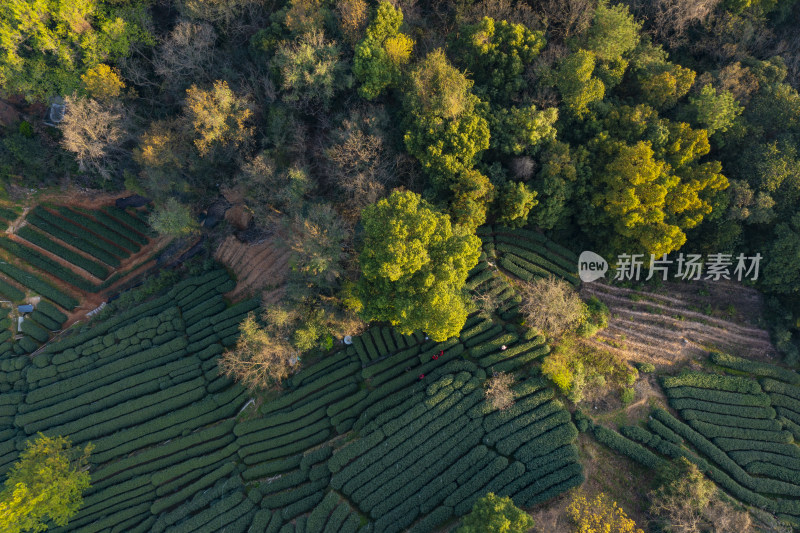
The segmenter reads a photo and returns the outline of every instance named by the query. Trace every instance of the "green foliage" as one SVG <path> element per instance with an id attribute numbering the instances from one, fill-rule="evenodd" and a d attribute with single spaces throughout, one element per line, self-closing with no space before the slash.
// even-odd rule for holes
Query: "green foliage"
<path id="1" fill-rule="evenodd" d="M 603 99 L 605 92 L 605 87 L 602 81 L 591 76 L 595 68 L 596 58 L 592 52 L 580 49 L 560 61 L 555 73 L 555 84 L 561 94 L 564 104 L 571 114 L 579 118 L 583 117 L 588 111 L 590 105 Z"/>
<path id="2" fill-rule="evenodd" d="M 6 95 L 21 93 L 30 101 L 39 100 L 43 101 L 52 96 L 69 94 L 82 88 L 81 76 L 88 70 L 103 62 L 112 62 L 129 54 L 132 46 L 138 43 L 149 43 L 153 40 L 139 23 L 145 15 L 144 6 L 111 8 L 95 0 L 84 1 L 58 0 L 37 1 L 25 0 L 4 7 L 0 12 L 0 36 L 4 43 L 4 51 L 0 60 L 0 85 Z"/>
<path id="3" fill-rule="evenodd" d="M 470 514 L 463 519 L 462 524 L 458 529 L 458 533 L 525 533 L 535 525 L 532 517 L 515 506 L 510 497 L 499 497 L 492 493 L 488 493 L 476 501 Z"/>
<path id="4" fill-rule="evenodd" d="M 7 476 L 4 489 L 0 493 L 0 524 L 3 530 L 10 533 L 46 530 L 48 520 L 59 526 L 64 526 L 81 506 L 83 501 L 82 494 L 89 486 L 89 474 L 85 468 L 93 446 L 87 445 L 83 451 L 72 449 L 68 438 L 60 437 L 47 437 L 40 434 L 35 440 L 26 442 L 26 448 L 22 451 L 18 462 L 13 465 Z"/>
<path id="5" fill-rule="evenodd" d="M 399 31 L 403 21 L 402 11 L 386 1 L 381 1 L 378 6 L 373 19 L 367 28 L 365 37 L 356 45 L 353 66 L 353 72 L 360 84 L 359 89 L 359 95 L 369 100 L 373 100 L 387 88 L 396 86 L 400 79 L 402 66 L 409 61 L 414 40 Z"/>
<path id="6" fill-rule="evenodd" d="M 280 73 L 282 97 L 285 102 L 306 112 L 318 112 L 328 110 L 334 97 L 339 90 L 350 86 L 351 82 L 341 58 L 341 50 L 336 42 L 326 40 L 322 32 L 314 32 L 303 35 L 299 40 L 280 43 L 275 55 L 275 67 Z"/>
<path id="7" fill-rule="evenodd" d="M 539 54 L 545 43 L 544 32 L 530 30 L 525 25 L 508 22 L 503 20 L 497 21 L 489 17 L 484 17 L 478 24 L 464 26 L 455 47 L 459 60 L 464 63 L 476 83 L 476 91 L 481 98 L 485 98 L 494 103 L 501 104 L 507 103 L 511 98 L 525 88 L 525 82 L 522 75 L 525 69 Z"/>
<path id="8" fill-rule="evenodd" d="M 710 84 L 706 84 L 701 90 L 698 96 L 689 96 L 689 102 L 697 123 L 707 130 L 709 137 L 718 131 L 724 132 L 728 130 L 736 118 L 742 113 L 743 109 L 736 101 L 733 95 L 728 91 L 718 91 Z"/>
<path id="9" fill-rule="evenodd" d="M 585 394 L 587 387 L 596 387 L 604 389 L 609 386 L 614 387 L 622 394 L 627 387 L 633 383 L 638 375 L 637 371 L 629 366 L 617 356 L 608 351 L 586 346 L 570 338 L 565 338 L 545 360 L 542 366 L 542 373 L 550 379 L 575 403 L 581 402 Z"/>
<path id="10" fill-rule="evenodd" d="M 197 223 L 190 207 L 180 203 L 176 198 L 170 198 L 162 204 L 157 205 L 155 210 L 150 215 L 148 221 L 155 231 L 162 235 L 171 236 L 181 236 L 188 235 L 196 231 L 198 227 Z"/>
<path id="11" fill-rule="evenodd" d="M 358 287 L 363 316 L 368 320 L 386 320 L 396 325 L 401 333 L 407 334 L 417 330 L 425 330 L 432 339 L 440 341 L 457 334 L 466 320 L 468 298 L 463 288 L 468 272 L 478 261 L 480 241 L 457 226 L 453 227 L 448 216 L 436 213 L 415 193 L 395 191 L 391 196 L 364 210 L 362 216 L 365 235 L 360 258 L 362 274 Z"/>
<path id="12" fill-rule="evenodd" d="M 636 47 L 639 41 L 639 32 L 642 24 L 637 23 L 626 5 L 621 3 L 609 7 L 607 1 L 601 1 L 595 10 L 591 26 L 582 36 L 580 40 L 581 48 L 594 53 L 597 58 L 602 61 L 617 61 L 630 52 Z"/>
<path id="13" fill-rule="evenodd" d="M 553 126 L 558 118 L 558 113 L 555 107 L 537 111 L 535 104 L 523 108 L 513 107 L 494 109 L 489 113 L 488 118 L 491 134 L 490 147 L 504 154 L 513 154 L 518 155 L 534 148 L 543 143 L 555 140 L 556 131 Z"/>
<path id="14" fill-rule="evenodd" d="M 522 227 L 526 225 L 530 211 L 538 204 L 536 191 L 531 191 L 526 184 L 519 182 L 508 181 L 500 189 L 495 205 L 498 212 L 497 222 L 498 222 L 510 227 Z"/>
<path id="15" fill-rule="evenodd" d="M 781 294 L 797 294 L 800 290 L 800 264 L 796 259 L 800 253 L 800 212 L 788 222 L 782 222 L 775 227 L 775 239 L 771 244 L 764 255 L 769 258 L 764 268 L 763 285 L 772 291 Z"/>

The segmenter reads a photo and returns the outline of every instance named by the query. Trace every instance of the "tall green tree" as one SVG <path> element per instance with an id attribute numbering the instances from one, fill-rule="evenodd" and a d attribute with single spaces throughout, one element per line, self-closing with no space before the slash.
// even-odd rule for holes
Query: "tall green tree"
<path id="1" fill-rule="evenodd" d="M 358 91 L 361 96 L 369 100 L 375 99 L 387 88 L 397 84 L 401 76 L 401 67 L 409 62 L 414 42 L 409 36 L 400 32 L 403 19 L 402 11 L 386 1 L 382 1 L 378 6 L 373 19 L 367 28 L 365 37 L 356 45 L 354 58 L 353 71 L 360 84 Z"/>
<path id="2" fill-rule="evenodd" d="M 463 519 L 461 527 L 458 528 L 457 533 L 525 533 L 535 526 L 532 517 L 515 506 L 510 497 L 499 497 L 492 493 L 489 493 L 476 501 L 470 514 Z"/>
<path id="3" fill-rule="evenodd" d="M 704 85 L 698 96 L 689 96 L 689 103 L 698 124 L 707 130 L 709 137 L 718 131 L 726 132 L 743 110 L 743 108 L 739 106 L 732 94 L 728 91 L 718 91 L 710 84 Z"/>
<path id="4" fill-rule="evenodd" d="M 579 118 L 585 115 L 588 111 L 588 106 L 595 102 L 602 100 L 605 94 L 605 87 L 602 81 L 592 75 L 595 69 L 596 59 L 595 53 L 581 49 L 560 61 L 555 72 L 555 84 L 561 95 L 564 105 L 570 113 Z"/>
<path id="5" fill-rule="evenodd" d="M 505 21 L 497 21 L 489 17 L 484 17 L 478 24 L 465 26 L 454 47 L 458 57 L 472 75 L 476 83 L 476 91 L 479 96 L 496 104 L 504 105 L 526 86 L 522 75 L 524 70 L 538 55 L 545 44 L 544 32 L 530 30 L 522 24 L 516 24 Z"/>
<path id="6" fill-rule="evenodd" d="M 69 439 L 65 437 L 48 437 L 40 434 L 32 441 L 28 441 L 25 448 L 20 454 L 19 461 L 13 465 L 7 476 L 4 488 L 0 493 L 0 530 L 6 533 L 37 532 L 46 530 L 49 521 L 60 527 L 66 525 L 71 517 L 75 515 L 83 503 L 82 493 L 90 486 L 90 476 L 87 470 L 88 458 L 93 446 L 88 443 L 83 451 L 72 448 Z"/>
<path id="7" fill-rule="evenodd" d="M 0 91 L 5 95 L 22 94 L 30 101 L 47 99 L 52 96 L 70 94 L 83 88 L 81 76 L 100 64 L 112 62 L 129 54 L 132 45 L 138 42 L 151 42 L 152 38 L 138 22 L 145 17 L 143 7 L 110 8 L 97 0 L 12 0 L 0 3 Z"/>
<path id="8" fill-rule="evenodd" d="M 395 191 L 388 197 L 364 209 L 362 213 L 364 239 L 359 258 L 362 272 L 357 288 L 363 319 L 368 320 L 389 321 L 405 334 L 420 329 L 438 342 L 458 334 L 465 323 L 469 308 L 469 299 L 463 288 L 469 271 L 478 262 L 480 240 L 461 226 L 451 224 L 449 216 L 436 211 L 416 194 L 408 191 Z"/>

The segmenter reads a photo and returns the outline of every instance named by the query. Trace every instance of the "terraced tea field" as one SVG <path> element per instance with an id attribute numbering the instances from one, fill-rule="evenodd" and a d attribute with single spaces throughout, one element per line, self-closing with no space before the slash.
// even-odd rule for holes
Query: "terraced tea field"
<path id="1" fill-rule="evenodd" d="M 438 344 L 419 334 L 400 336 L 390 327 L 376 327 L 291 377 L 284 393 L 254 409 L 248 391 L 217 374 L 217 357 L 238 338 L 238 323 L 259 304 L 251 299 L 229 307 L 222 297 L 236 285 L 222 269 L 180 282 L 167 292 L 104 321 L 94 321 L 72 334 L 48 345 L 34 357 L 5 357 L 0 364 L 0 470 L 6 471 L 15 460 L 26 439 L 38 433 L 69 436 L 77 446 L 92 441 L 91 484 L 80 512 L 61 531 L 180 531 L 275 532 L 372 531 L 429 531 L 469 511 L 477 498 L 490 491 L 512 496 L 518 505 L 531 506 L 549 499 L 584 481 L 575 443 L 577 431 L 568 413 L 533 363 L 550 351 L 542 336 L 482 312 L 471 317 L 460 336 Z M 518 373 L 515 405 L 503 411 L 492 408 L 482 387 L 489 373 L 500 370 Z M 494 276 L 479 278 L 480 268 L 473 273 L 470 286 L 503 292 L 508 285 Z M 504 316 L 515 317 L 516 299 L 507 298 Z"/>
<path id="2" fill-rule="evenodd" d="M 800 438 L 800 378 L 795 371 L 719 353 L 713 353 L 711 359 L 719 373 L 687 372 L 661 379 L 673 413 L 659 407 L 653 410 L 645 424 L 620 428 L 621 434 L 602 426 L 593 426 L 592 431 L 600 442 L 650 468 L 656 468 L 669 459 L 683 457 L 694 463 L 725 492 L 744 503 L 773 513 L 796 527 L 800 527 L 800 449 L 796 443 Z M 746 372 L 754 378 L 739 375 Z"/>
<path id="3" fill-rule="evenodd" d="M 15 303 L 31 302 L 36 305 L 36 311 L 25 318 L 21 326 L 22 336 L 12 342 L 13 332 L 6 323 L 0 335 L 0 356 L 11 353 L 20 354 L 33 352 L 67 321 L 79 306 L 83 312 L 89 311 L 104 300 L 104 294 L 124 278 L 152 259 L 164 242 L 156 240 L 143 219 L 144 214 L 134 210 L 123 210 L 112 206 L 91 210 L 54 205 L 36 207 L 23 217 L 5 209 L 0 211 L 0 219 L 14 226 L 0 240 L 0 299 Z"/>

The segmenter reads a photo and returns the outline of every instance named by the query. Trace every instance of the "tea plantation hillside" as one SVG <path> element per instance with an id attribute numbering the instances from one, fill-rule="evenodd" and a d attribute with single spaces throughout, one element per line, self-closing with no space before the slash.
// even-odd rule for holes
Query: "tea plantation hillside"
<path id="1" fill-rule="evenodd" d="M 656 468 L 669 459 L 683 457 L 694 463 L 723 490 L 743 503 L 769 511 L 796 528 L 800 526 L 800 449 L 795 442 L 800 442 L 800 376 L 795 372 L 779 367 L 714 352 L 711 357 L 718 374 L 686 371 L 676 376 L 663 377 L 662 382 L 669 404 L 680 416 L 675 416 L 664 409 L 655 408 L 644 426 L 621 426 L 621 434 L 601 426 L 593 426 L 587 419 L 579 420 L 579 428 L 592 430 L 597 440 L 651 468 Z"/>
<path id="2" fill-rule="evenodd" d="M 18 333 L 11 320 L 0 322 L 0 354 L 7 353 L 21 354 L 33 352 L 51 337 L 53 331 L 59 331 L 71 312 L 83 302 L 107 290 L 150 259 L 156 253 L 154 235 L 144 220 L 145 212 L 134 209 L 124 210 L 111 205 L 91 210 L 59 205 L 38 205 L 23 217 L 8 209 L 0 209 L 0 222 L 19 226 L 0 238 L 0 300 L 17 303 L 39 300 L 34 312 L 25 317 Z M 15 333 L 23 334 L 16 338 Z"/>
<path id="3" fill-rule="evenodd" d="M 91 487 L 85 495 L 84 505 L 68 526 L 52 531 L 177 532 L 218 531 L 234 532 L 429 531 L 469 511 L 475 500 L 489 492 L 512 496 L 517 505 L 530 506 L 549 499 L 584 481 L 575 441 L 578 433 L 569 414 L 531 363 L 550 351 L 542 337 L 482 312 L 471 317 L 460 336 L 439 344 L 420 334 L 401 336 L 389 327 L 374 327 L 354 340 L 353 345 L 329 354 L 290 378 L 286 391 L 253 411 L 247 390 L 218 375 L 216 358 L 237 339 L 239 321 L 258 306 L 253 299 L 228 307 L 220 296 L 234 285 L 223 270 L 214 270 L 181 282 L 162 295 L 49 345 L 32 359 L 7 355 L 0 364 L 3 393 L 0 397 L 0 467 L 4 473 L 15 460 L 26 439 L 37 433 L 69 436 L 77 446 L 92 441 Z M 484 381 L 492 370 L 518 371 L 515 405 L 496 411 L 484 396 Z M 509 285 L 497 277 L 475 281 L 473 287 L 504 292 Z M 506 292 L 504 316 L 513 317 L 516 299 Z"/>

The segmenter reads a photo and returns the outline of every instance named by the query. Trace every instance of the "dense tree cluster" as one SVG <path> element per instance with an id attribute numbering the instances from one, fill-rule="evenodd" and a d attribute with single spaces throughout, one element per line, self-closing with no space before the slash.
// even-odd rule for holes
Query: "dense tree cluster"
<path id="1" fill-rule="evenodd" d="M 612 256 L 622 252 L 661 255 L 670 251 L 760 254 L 765 258 L 758 285 L 778 298 L 769 304 L 781 317 L 781 348 L 789 354 L 800 311 L 800 93 L 797 1 L 744 0 L 657 0 L 652 2 L 479 0 L 425 3 L 354 0 L 283 0 L 268 3 L 245 0 L 102 1 L 26 0 L 0 7 L 0 83 L 4 97 L 46 102 L 66 100 L 65 119 L 57 129 L 19 124 L 9 126 L 0 143 L 0 178 L 8 190 L 66 177 L 81 184 L 139 191 L 159 199 L 153 219 L 165 233 L 178 235 L 192 230 L 191 207 L 207 205 L 220 189 L 240 191 L 257 224 L 283 228 L 295 256 L 289 301 L 304 310 L 296 325 L 311 345 L 350 327 L 354 308 L 363 320 L 389 320 L 405 328 L 428 327 L 439 337 L 454 330 L 466 310 L 460 296 L 462 272 L 445 282 L 426 266 L 410 271 L 398 256 L 385 255 L 373 219 L 392 219 L 380 202 L 399 186 L 445 238 L 471 243 L 476 228 L 488 222 L 543 231 L 551 237 Z M 380 308 L 402 278 L 408 296 L 443 282 L 451 304 L 422 307 L 448 311 L 447 316 L 424 317 L 418 308 Z M 402 275 L 379 286 L 380 269 Z M 465 269 L 474 254 L 458 252 Z"/>

